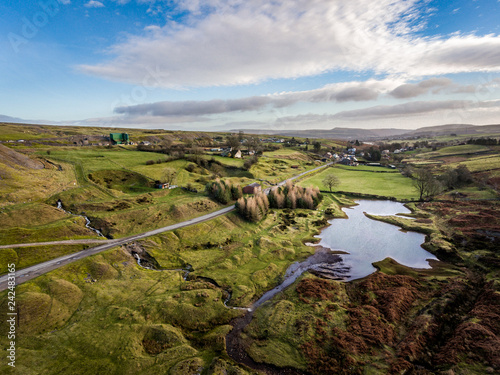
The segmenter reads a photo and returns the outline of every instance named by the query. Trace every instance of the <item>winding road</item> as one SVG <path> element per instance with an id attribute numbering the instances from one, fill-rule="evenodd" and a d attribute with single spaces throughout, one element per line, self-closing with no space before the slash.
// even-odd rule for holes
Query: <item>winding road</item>
<path id="1" fill-rule="evenodd" d="M 22 269 L 16 271 L 16 284 L 20 284 L 65 265 L 92 255 L 94 255 L 106 250 L 148 237 L 207 221 L 235 210 L 235 206 L 233 205 L 223 209 L 182 222 L 139 234 L 114 240 L 103 241 L 104 243 L 98 246 L 60 257 Z M 9 248 L 31 246 L 38 246 L 56 244 L 73 244 L 82 243 L 81 240 L 71 240 L 67 241 L 58 241 L 43 243 L 4 245 L 0 248 Z M 310 173 L 326 167 L 333 164 L 331 162 L 304 172 L 290 178 L 291 181 Z M 8 274 L 0 276 L 0 291 L 7 289 Z M 278 186 L 285 184 L 286 180 L 279 183 Z M 270 188 L 264 191 L 268 193 Z"/>

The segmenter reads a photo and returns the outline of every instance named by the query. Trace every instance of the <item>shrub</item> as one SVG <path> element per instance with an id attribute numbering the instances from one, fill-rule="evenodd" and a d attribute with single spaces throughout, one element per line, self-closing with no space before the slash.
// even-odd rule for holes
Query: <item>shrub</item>
<path id="1" fill-rule="evenodd" d="M 191 163 L 189 164 L 184 168 L 189 172 L 193 172 L 195 170 L 196 166 L 196 165 Z"/>

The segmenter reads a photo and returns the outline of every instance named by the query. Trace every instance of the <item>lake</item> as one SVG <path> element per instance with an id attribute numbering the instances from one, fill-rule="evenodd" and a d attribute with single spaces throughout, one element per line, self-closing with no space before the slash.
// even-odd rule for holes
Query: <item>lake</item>
<path id="1" fill-rule="evenodd" d="M 364 277 L 376 271 L 371 264 L 389 257 L 406 266 L 414 268 L 430 268 L 429 259 L 437 260 L 436 257 L 421 247 L 425 240 L 425 235 L 414 232 L 405 232 L 396 226 L 379 221 L 370 219 L 364 215 L 364 212 L 376 215 L 391 215 L 411 213 L 402 203 L 389 201 L 358 200 L 358 205 L 342 209 L 347 215 L 349 219 L 333 219 L 329 221 L 330 225 L 315 237 L 320 238 L 319 246 L 348 253 L 340 255 L 343 265 L 350 270 L 347 276 L 347 280 L 352 280 Z"/>

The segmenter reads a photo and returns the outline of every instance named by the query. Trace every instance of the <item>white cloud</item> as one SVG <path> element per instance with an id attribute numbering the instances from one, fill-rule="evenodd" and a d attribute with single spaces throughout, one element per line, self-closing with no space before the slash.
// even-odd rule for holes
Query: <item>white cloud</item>
<path id="1" fill-rule="evenodd" d="M 84 4 L 85 7 L 90 8 L 99 8 L 104 7 L 104 4 L 102 2 L 93 0 L 91 0 Z"/>
<path id="2" fill-rule="evenodd" d="M 423 4 L 417 0 L 400 1 L 342 0 L 299 0 L 277 1 L 258 0 L 206 1 L 190 0 L 177 2 L 177 6 L 190 11 L 193 17 L 184 24 L 170 22 L 158 32 L 131 37 L 124 43 L 116 45 L 109 52 L 114 56 L 110 61 L 95 65 L 81 65 L 80 70 L 112 80 L 140 83 L 149 70 L 161 71 L 156 81 L 158 86 L 169 87 L 234 85 L 255 83 L 274 78 L 292 78 L 319 74 L 338 69 L 356 71 L 367 71 L 412 77 L 475 71 L 500 71 L 500 36 L 454 35 L 450 37 L 424 38 L 414 33 L 426 24 L 418 7 Z"/>
<path id="3" fill-rule="evenodd" d="M 155 25 L 149 25 L 145 27 L 144 28 L 145 31 L 156 32 L 160 31 L 162 29 L 159 26 Z"/>

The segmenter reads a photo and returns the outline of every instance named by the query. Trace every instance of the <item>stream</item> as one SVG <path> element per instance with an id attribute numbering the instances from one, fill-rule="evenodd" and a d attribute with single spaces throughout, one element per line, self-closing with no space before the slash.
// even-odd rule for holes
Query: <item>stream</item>
<path id="1" fill-rule="evenodd" d="M 91 223 L 87 216 L 74 214 L 71 212 L 63 209 L 62 202 L 60 199 L 57 201 L 57 208 L 73 216 L 78 217 L 82 217 L 84 218 L 86 222 L 85 227 L 94 232 L 99 236 L 101 237 L 105 237 L 106 238 L 107 237 L 103 235 L 101 231 L 90 226 Z"/>
<path id="2" fill-rule="evenodd" d="M 184 272 L 183 276 L 183 280 L 188 280 L 190 273 L 194 271 L 193 267 L 189 264 L 186 265 L 186 268 L 164 269 L 158 268 L 147 258 L 149 255 L 148 253 L 145 257 L 142 253 L 142 258 L 140 254 L 134 250 L 131 251 L 129 250 L 139 266 L 145 269 L 156 271 L 165 271 Z M 202 280 L 207 282 L 222 290 L 224 298 L 223 304 L 226 308 L 230 309 L 250 311 L 252 309 L 243 307 L 227 306 L 232 296 L 231 290 L 225 289 L 219 285 L 216 281 L 210 278 L 202 276 L 196 276 L 189 280 Z"/>

